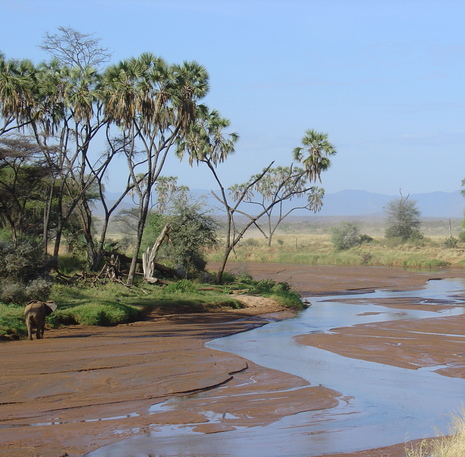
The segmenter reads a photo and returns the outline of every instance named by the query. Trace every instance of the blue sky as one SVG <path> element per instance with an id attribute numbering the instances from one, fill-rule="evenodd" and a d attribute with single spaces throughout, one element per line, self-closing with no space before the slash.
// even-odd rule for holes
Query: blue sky
<path id="1" fill-rule="evenodd" d="M 465 174 L 464 159 L 465 135 L 465 0 L 92 0 L 0 0 L 2 23 L 0 30 L 0 50 L 9 58 L 30 58 L 36 62 L 49 58 L 39 47 L 45 32 L 56 33 L 58 26 L 69 26 L 83 33 L 95 33 L 112 53 L 114 62 L 149 51 L 173 63 L 194 59 L 208 68 L 211 88 L 205 102 L 231 121 L 233 130 L 241 135 L 235 154 L 219 170 L 227 185 L 243 182 L 274 160 L 276 165 L 289 165 L 293 148 L 299 145 L 304 132 L 310 128 L 327 133 L 338 151 L 329 170 L 322 175 L 324 187 L 329 194 L 346 189 L 358 189 L 392 195 L 441 191 L 450 192 L 460 189 Z M 214 187 L 206 170 L 189 167 L 173 159 L 164 174 L 178 176 L 180 182 L 194 189 Z M 118 186 L 115 179 L 109 184 L 109 191 Z"/>

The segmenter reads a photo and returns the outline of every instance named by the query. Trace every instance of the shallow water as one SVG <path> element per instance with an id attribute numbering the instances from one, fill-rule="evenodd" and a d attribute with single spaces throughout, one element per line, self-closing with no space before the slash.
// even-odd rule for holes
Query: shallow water
<path id="1" fill-rule="evenodd" d="M 312 456 L 380 447 L 435 435 L 439 431 L 446 432 L 451 413 L 457 412 L 465 399 L 465 380 L 445 377 L 433 372 L 437 367 L 410 370 L 341 356 L 324 350 L 295 343 L 294 336 L 317 332 L 327 332 L 336 327 L 398 319 L 437 317 L 438 312 L 417 310 L 400 310 L 369 304 L 370 299 L 383 298 L 415 297 L 424 304 L 446 301 L 458 305 L 444 311 L 439 315 L 453 315 L 465 312 L 462 292 L 465 288 L 465 282 L 461 280 L 429 281 L 427 288 L 418 291 L 402 292 L 379 291 L 355 296 L 364 299 L 365 304 L 349 304 L 342 301 L 355 295 L 310 298 L 312 306 L 293 319 L 271 323 L 263 327 L 210 342 L 207 347 L 237 354 L 262 366 L 290 373 L 308 380 L 314 385 L 322 385 L 342 393 L 339 406 L 328 410 L 302 413 L 287 417 L 268 426 L 245 428 L 208 435 L 192 432 L 193 427 L 179 426 L 157 427 L 148 435 L 134 437 L 90 453 L 92 457 L 117 456 L 221 456 L 254 457 Z M 154 424 L 157 411 L 182 407 L 183 398 L 179 398 L 153 408 Z M 209 420 L 215 421 L 213 413 Z"/>

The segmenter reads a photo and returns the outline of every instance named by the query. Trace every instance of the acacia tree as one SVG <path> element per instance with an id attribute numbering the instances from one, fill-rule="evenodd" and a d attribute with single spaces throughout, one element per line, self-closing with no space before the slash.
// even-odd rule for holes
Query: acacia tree
<path id="1" fill-rule="evenodd" d="M 292 165 L 286 169 L 282 169 L 278 172 L 272 169 L 273 161 L 260 173 L 252 176 L 245 184 L 232 186 L 227 192 L 216 169 L 233 150 L 239 135 L 232 133 L 228 134 L 224 132 L 229 125 L 229 121 L 220 117 L 217 111 L 203 112 L 203 115 L 192 128 L 186 138 L 178 144 L 178 155 L 182 158 L 185 152 L 189 153 L 189 159 L 191 166 L 194 162 L 206 164 L 212 173 L 219 188 L 219 193 L 212 191 L 213 196 L 222 204 L 227 217 L 225 244 L 223 258 L 218 273 L 218 281 L 221 282 L 229 256 L 246 232 L 252 226 L 256 226 L 264 233 L 257 222 L 264 216 L 272 214 L 273 208 L 298 195 L 303 195 L 308 191 L 310 196 L 309 202 L 316 210 L 320 205 L 322 191 L 313 186 L 308 186 L 303 184 L 319 180 L 321 172 L 330 166 L 330 156 L 336 153 L 335 147 L 327 140 L 327 135 L 308 129 L 302 141 L 304 146 L 294 149 L 294 159 L 303 165 L 303 169 L 296 168 Z M 270 192 L 260 203 L 253 201 L 254 189 L 261 189 L 264 193 L 267 187 Z M 243 206 L 244 202 L 259 206 L 258 212 L 253 213 L 247 212 Z M 237 222 L 237 216 L 245 216 L 247 222 L 240 227 Z M 274 179 L 278 179 L 272 186 L 268 183 Z"/>
<path id="2" fill-rule="evenodd" d="M 131 184 L 138 200 L 138 224 L 133 256 L 128 277 L 128 285 L 133 284 L 137 260 L 140 248 L 144 227 L 151 203 L 152 190 L 163 169 L 168 154 L 175 141 L 186 133 L 196 116 L 198 101 L 204 97 L 208 90 L 208 76 L 205 68 L 195 62 L 185 62 L 181 65 L 168 65 L 164 60 L 146 52 L 136 59 L 130 59 L 108 68 L 105 74 L 105 84 L 108 89 L 105 100 L 105 115 L 121 129 L 121 140 L 130 173 Z"/>
<path id="3" fill-rule="evenodd" d="M 402 241 L 406 241 L 409 239 L 415 239 L 422 238 L 419 228 L 421 223 L 420 218 L 420 211 L 417 207 L 417 202 L 414 200 L 409 200 L 409 194 L 405 198 L 400 192 L 400 197 L 389 201 L 385 208 L 386 218 L 386 227 L 385 234 L 386 238 L 392 238 L 397 237 L 402 239 Z"/>
<path id="4" fill-rule="evenodd" d="M 42 215 L 44 204 L 43 195 L 47 183 L 53 171 L 43 162 L 41 151 L 33 141 L 26 137 L 9 135 L 0 138 L 0 215 L 1 225 L 9 227 L 13 244 L 16 248 L 19 239 L 26 236 L 38 237 L 42 235 L 43 220 Z"/>
<path id="5" fill-rule="evenodd" d="M 235 228 L 234 214 L 237 208 L 231 205 L 228 198 L 227 191 L 222 182 L 216 170 L 217 166 L 225 161 L 229 154 L 234 153 L 235 144 L 239 137 L 237 133 L 226 133 L 225 129 L 229 127 L 230 121 L 221 117 L 218 111 L 214 110 L 202 109 L 196 121 L 191 127 L 187 134 L 177 142 L 177 154 L 181 161 L 185 153 L 189 153 L 189 165 L 204 163 L 210 170 L 219 188 L 218 193 L 212 191 L 213 196 L 222 204 L 227 216 L 225 254 L 226 258 L 218 274 L 218 281 L 221 282 L 227 258 L 234 247 L 231 242 Z"/>
<path id="6" fill-rule="evenodd" d="M 84 34 L 70 27 L 61 27 L 58 28 L 59 33 L 52 34 L 48 32 L 45 33 L 43 42 L 39 47 L 70 68 L 77 67 L 83 70 L 90 67 L 99 69 L 103 63 L 108 62 L 111 56 L 109 50 L 100 46 L 100 39 L 93 34 Z"/>
<path id="7" fill-rule="evenodd" d="M 268 245 L 271 246 L 273 236 L 283 220 L 296 210 L 302 209 L 317 212 L 321 209 L 324 189 L 311 185 L 305 170 L 292 165 L 289 167 L 283 167 L 269 168 L 266 174 L 261 179 L 255 180 L 259 175 L 252 176 L 251 180 L 255 182 L 243 196 L 242 192 L 249 183 L 232 186 L 230 190 L 234 200 L 242 198 L 242 202 L 250 207 L 255 206 L 262 212 L 266 222 L 264 229 L 260 219 L 254 223 L 268 241 Z M 295 206 L 284 205 L 295 198 L 300 198 L 299 203 Z M 237 211 L 250 218 L 248 210 L 241 211 Z M 276 208 L 277 214 L 273 213 Z"/>

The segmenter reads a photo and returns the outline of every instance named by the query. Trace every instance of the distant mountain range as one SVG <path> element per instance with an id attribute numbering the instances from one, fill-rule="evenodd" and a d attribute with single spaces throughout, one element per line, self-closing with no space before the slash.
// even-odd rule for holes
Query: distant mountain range
<path id="1" fill-rule="evenodd" d="M 327 193 L 324 197 L 322 210 L 316 215 L 323 216 L 380 217 L 384 216 L 384 208 L 389 201 L 399 197 L 399 195 L 387 195 L 358 190 L 345 190 L 335 193 Z M 439 192 L 412 194 L 408 198 L 417 202 L 417 206 L 421 213 L 421 217 L 436 218 L 464 218 L 465 200 L 460 190 L 453 192 Z M 220 208 L 219 203 L 211 195 L 209 190 L 196 189 L 191 191 L 194 197 L 205 195 L 206 203 L 213 208 Z M 299 210 L 291 213 L 296 216 L 309 215 L 314 214 L 304 210 Z M 126 198 L 120 208 L 127 208 L 133 206 L 130 198 Z M 299 199 L 295 199 L 286 203 L 286 207 L 299 206 Z M 107 193 L 108 199 L 116 198 L 117 194 Z M 97 204 L 97 214 L 101 213 L 101 207 Z M 217 214 L 221 211 L 213 211 Z"/>

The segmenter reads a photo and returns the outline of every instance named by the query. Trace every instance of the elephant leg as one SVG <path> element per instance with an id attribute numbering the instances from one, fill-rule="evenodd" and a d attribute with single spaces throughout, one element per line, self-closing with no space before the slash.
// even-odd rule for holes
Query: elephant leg
<path id="1" fill-rule="evenodd" d="M 28 316 L 26 320 L 26 324 L 28 333 L 28 339 L 31 340 L 33 339 L 33 325 L 32 321 L 31 316 Z"/>

